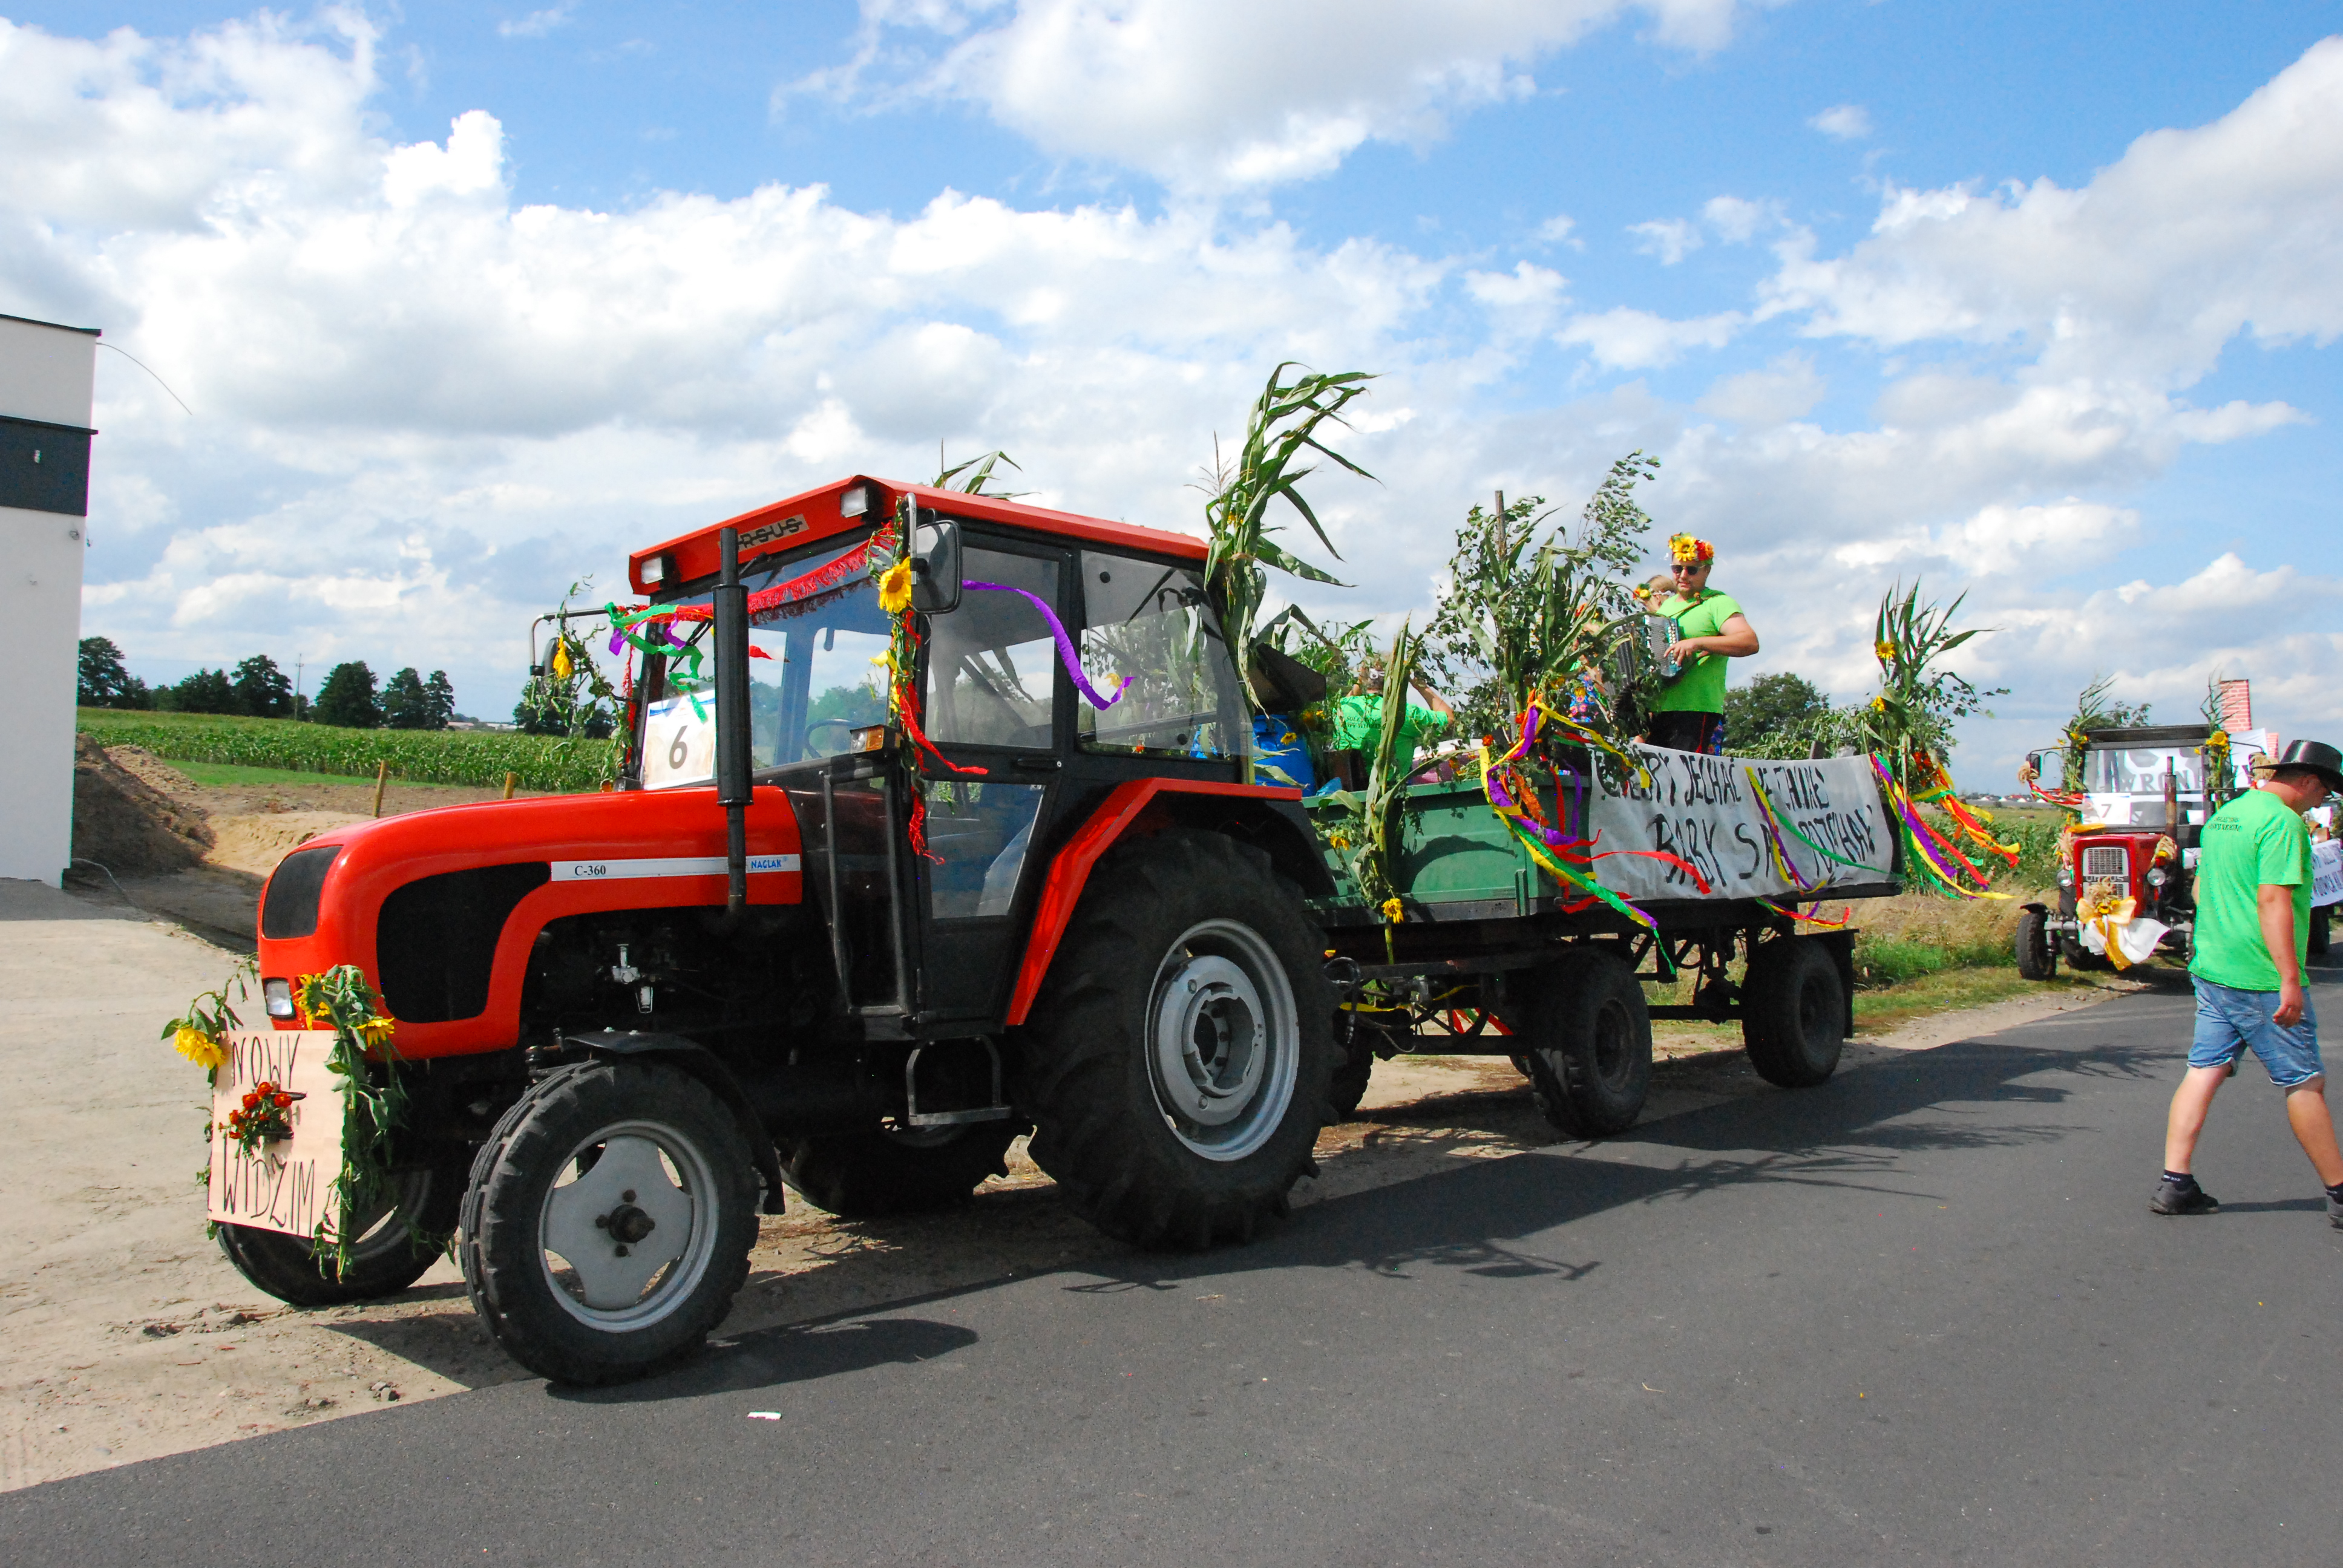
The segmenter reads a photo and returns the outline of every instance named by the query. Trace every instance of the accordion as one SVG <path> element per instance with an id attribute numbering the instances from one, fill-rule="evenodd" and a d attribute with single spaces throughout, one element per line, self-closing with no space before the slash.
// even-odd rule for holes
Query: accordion
<path id="1" fill-rule="evenodd" d="M 1672 617 L 1655 613 L 1647 613 L 1644 618 L 1646 648 L 1654 665 L 1664 678 L 1673 678 L 1681 672 L 1682 663 L 1668 657 L 1667 648 L 1682 638 L 1681 627 Z"/>

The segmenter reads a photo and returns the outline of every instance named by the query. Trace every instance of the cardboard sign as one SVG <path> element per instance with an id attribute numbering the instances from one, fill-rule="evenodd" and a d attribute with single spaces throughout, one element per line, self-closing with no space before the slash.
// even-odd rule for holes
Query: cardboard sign
<path id="1" fill-rule="evenodd" d="M 2321 907 L 2343 903 L 2343 841 L 2330 840 L 2315 842 L 2312 846 L 2313 873 L 2312 906 Z"/>
<path id="2" fill-rule="evenodd" d="M 345 1100 L 326 1061 L 336 1037 L 331 1030 L 236 1030 L 229 1035 L 230 1058 L 218 1070 L 212 1103 L 211 1160 L 206 1213 L 209 1220 L 310 1238 L 320 1224 L 338 1220 L 333 1184 L 341 1171 Z M 290 1107 L 291 1136 L 241 1150 L 225 1131 L 228 1117 L 263 1080 L 303 1096 Z"/>
<path id="3" fill-rule="evenodd" d="M 1696 867 L 1710 887 L 1704 896 L 1687 871 L 1663 859 L 1618 853 L 1594 862 L 1600 884 L 1629 900 L 1778 897 L 1800 892 L 1796 883 L 1782 876 L 1768 841 L 1766 814 L 1749 781 L 1753 772 L 1784 829 L 1780 847 L 1810 890 L 1889 880 L 1895 843 L 1875 778 L 1865 757 L 1788 760 L 1718 757 L 1637 746 L 1634 749 L 1651 773 L 1650 784 L 1614 793 L 1598 779 L 1590 807 L 1591 824 L 1599 833 L 1594 851 L 1660 850 Z M 1831 851 L 1825 856 L 1798 836 Z"/>
<path id="4" fill-rule="evenodd" d="M 716 729 L 712 698 L 705 698 L 696 709 L 689 697 L 678 696 L 649 704 L 644 732 L 642 775 L 647 790 L 711 782 L 715 773 Z"/>

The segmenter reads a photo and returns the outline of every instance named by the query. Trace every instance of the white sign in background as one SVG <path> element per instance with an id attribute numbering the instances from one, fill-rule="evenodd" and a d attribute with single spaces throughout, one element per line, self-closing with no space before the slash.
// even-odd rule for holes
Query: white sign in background
<path id="1" fill-rule="evenodd" d="M 2343 841 L 2330 839 L 2313 843 L 2312 849 L 2313 869 L 2313 905 L 2318 908 L 2343 902 Z"/>
<path id="2" fill-rule="evenodd" d="M 1637 746 L 1634 749 L 1652 774 L 1649 786 L 1614 793 L 1598 779 L 1590 810 L 1597 852 L 1628 849 L 1665 851 L 1695 867 L 1710 887 L 1704 896 L 1686 871 L 1664 860 L 1639 855 L 1614 855 L 1594 863 L 1601 885 L 1629 900 L 1776 897 L 1800 892 L 1799 885 L 1782 876 L 1767 841 L 1765 814 L 1750 782 L 1753 773 L 1780 820 L 1841 859 L 1834 861 L 1785 830 L 1781 845 L 1810 890 L 1890 880 L 1894 839 L 1868 758 L 1837 758 L 1809 761 L 1716 757 Z"/>
<path id="3" fill-rule="evenodd" d="M 210 1173 L 206 1193 L 209 1220 L 311 1238 L 319 1225 L 338 1218 L 333 1186 L 341 1168 L 345 1102 L 336 1076 L 326 1065 L 336 1035 L 329 1030 L 237 1030 L 229 1034 L 230 1057 L 216 1074 L 213 1095 Z M 225 1131 L 229 1116 L 263 1080 L 304 1096 L 290 1107 L 292 1135 L 244 1152 Z"/>

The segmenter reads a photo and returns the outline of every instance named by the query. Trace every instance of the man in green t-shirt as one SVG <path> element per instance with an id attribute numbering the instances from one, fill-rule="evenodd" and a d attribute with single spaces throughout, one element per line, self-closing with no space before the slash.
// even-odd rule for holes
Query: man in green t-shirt
<path id="1" fill-rule="evenodd" d="M 1659 689 L 1645 739 L 1654 746 L 1714 755 L 1723 753 L 1725 744 L 1723 707 L 1728 658 L 1751 656 L 1759 650 L 1758 638 L 1734 598 L 1707 587 L 1715 549 L 1708 542 L 1680 532 L 1670 539 L 1674 596 L 1654 604 L 1655 611 L 1674 620 L 1677 629 L 1666 655 L 1682 668 Z"/>
<path id="2" fill-rule="evenodd" d="M 1360 751 L 1370 765 L 1380 746 L 1383 721 L 1383 675 L 1380 667 L 1363 668 L 1353 692 L 1332 700 L 1330 716 L 1333 749 Z M 1425 702 L 1408 701 L 1400 721 L 1399 746 L 1403 767 L 1410 765 L 1416 751 L 1437 737 L 1453 721 L 1453 708 L 1443 697 L 1418 679 L 1411 683 Z"/>
<path id="3" fill-rule="evenodd" d="M 2209 1213 L 2219 1206 L 2190 1173 L 2193 1152 L 2214 1096 L 2247 1050 L 2252 1050 L 2285 1094 L 2289 1124 L 2326 1189 L 2330 1222 L 2343 1229 L 2343 1161 L 2325 1098 L 2315 1013 L 2304 986 L 2312 873 L 2309 840 L 2302 815 L 2343 789 L 2343 753 L 2318 741 L 2292 742 L 2265 783 L 2224 805 L 2202 829 L 2200 862 L 2195 876 L 2194 957 L 2190 966 L 2197 1009 L 2188 1068 L 2169 1108 L 2164 1172 L 2149 1205 L 2157 1214 Z"/>

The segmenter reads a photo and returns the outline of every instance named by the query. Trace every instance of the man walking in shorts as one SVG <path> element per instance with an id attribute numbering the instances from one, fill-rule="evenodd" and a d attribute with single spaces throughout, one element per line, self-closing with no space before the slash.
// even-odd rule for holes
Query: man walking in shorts
<path id="1" fill-rule="evenodd" d="M 2234 798 L 2204 826 L 2196 886 L 2195 955 L 2190 967 L 2197 1010 L 2187 1071 L 2170 1104 L 2163 1177 L 2149 1203 L 2154 1213 L 2208 1213 L 2219 1206 L 2190 1173 L 2194 1149 L 2214 1096 L 2246 1050 L 2252 1050 L 2284 1093 L 2290 1126 L 2326 1188 L 2329 1221 L 2343 1229 L 2343 1160 L 2326 1101 L 2315 1015 L 2301 978 L 2307 953 L 2312 870 L 2308 835 L 2301 814 L 2343 790 L 2343 752 L 2317 741 L 2291 742 L 2264 786 Z"/>

